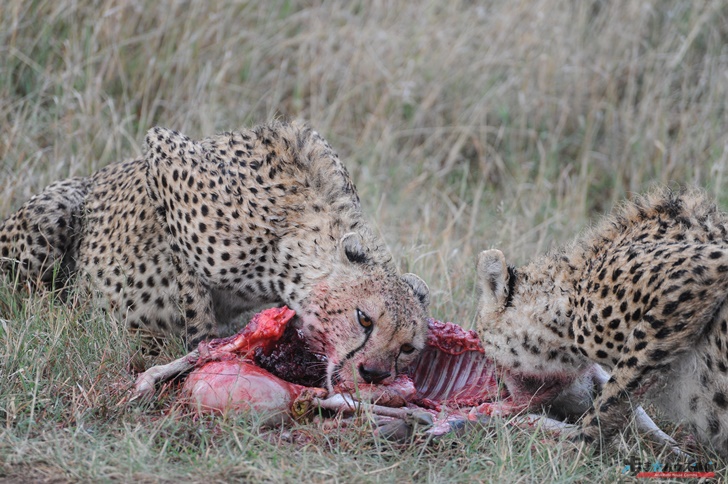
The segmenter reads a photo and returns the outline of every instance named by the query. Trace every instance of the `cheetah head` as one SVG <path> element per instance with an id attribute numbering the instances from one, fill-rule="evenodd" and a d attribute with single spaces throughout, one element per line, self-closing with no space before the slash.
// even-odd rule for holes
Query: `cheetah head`
<path id="1" fill-rule="evenodd" d="M 552 378 L 569 377 L 580 372 L 589 364 L 570 339 L 573 312 L 570 308 L 568 297 L 562 289 L 563 285 L 548 268 L 531 265 L 518 269 L 507 265 L 503 253 L 496 249 L 483 251 L 479 254 L 477 267 L 480 295 L 476 327 L 486 353 L 502 367 L 515 373 Z"/>
<path id="2" fill-rule="evenodd" d="M 372 262 L 370 255 L 358 235 L 351 233 L 344 236 L 338 243 L 339 263 L 332 273 L 317 284 L 298 312 L 301 316 L 301 329 L 313 350 L 327 356 L 326 385 L 331 390 L 335 384 L 351 390 L 359 383 L 390 383 L 401 369 L 407 367 L 416 357 L 425 344 L 427 329 L 427 309 L 429 302 L 429 290 L 425 282 L 414 274 L 396 275 L 392 270 Z"/>

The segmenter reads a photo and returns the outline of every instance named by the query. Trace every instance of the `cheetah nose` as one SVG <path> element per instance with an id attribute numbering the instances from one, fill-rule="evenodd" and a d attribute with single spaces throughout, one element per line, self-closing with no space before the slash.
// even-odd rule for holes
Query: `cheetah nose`
<path id="1" fill-rule="evenodd" d="M 366 368 L 363 364 L 360 364 L 358 369 L 359 373 L 363 380 L 367 383 L 379 383 L 391 375 L 391 373 L 387 371 L 383 371 L 375 368 L 370 369 Z"/>

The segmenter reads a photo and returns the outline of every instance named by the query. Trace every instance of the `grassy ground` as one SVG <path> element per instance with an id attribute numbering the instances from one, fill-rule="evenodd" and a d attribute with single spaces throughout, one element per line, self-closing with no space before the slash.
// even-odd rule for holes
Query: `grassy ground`
<path id="1" fill-rule="evenodd" d="M 434 316 L 470 325 L 475 311 L 474 258 L 481 249 L 499 246 L 516 262 L 571 238 L 620 199 L 656 183 L 702 185 L 728 209 L 728 8 L 723 1 L 552 0 L 384 2 L 318 2 L 273 0 L 268 2 L 36 1 L 7 0 L 0 5 L 0 216 L 4 216 L 56 178 L 87 174 L 111 162 L 140 154 L 145 131 L 155 125 L 171 126 L 195 138 L 280 117 L 305 119 L 324 135 L 343 157 L 358 187 L 369 218 L 383 234 L 402 269 L 419 273 L 431 285 Z M 127 371 L 130 349 L 126 332 L 79 297 L 64 306 L 46 294 L 29 295 L 3 281 L 0 298 L 0 480 L 85 480 L 438 481 L 594 481 L 619 479 L 622 459 L 643 449 L 647 460 L 658 459 L 644 445 L 601 455 L 585 455 L 538 432 L 525 432 L 501 425 L 434 442 L 418 436 L 408 445 L 394 445 L 374 438 L 366 421 L 342 431 L 316 423 L 262 431 L 253 417 L 196 421 L 168 397 L 148 409 L 120 404 L 132 379 Z"/>

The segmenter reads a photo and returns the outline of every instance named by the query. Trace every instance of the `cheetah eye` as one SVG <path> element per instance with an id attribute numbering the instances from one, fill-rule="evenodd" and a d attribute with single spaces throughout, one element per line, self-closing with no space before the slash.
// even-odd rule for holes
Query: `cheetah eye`
<path id="1" fill-rule="evenodd" d="M 413 345 L 409 344 L 403 344 L 400 349 L 401 352 L 405 354 L 410 354 L 414 352 L 415 351 L 415 347 Z"/>
<path id="2" fill-rule="evenodd" d="M 356 312 L 357 319 L 360 325 L 366 329 L 370 329 L 373 325 L 373 320 L 365 313 L 359 309 L 357 309 Z"/>

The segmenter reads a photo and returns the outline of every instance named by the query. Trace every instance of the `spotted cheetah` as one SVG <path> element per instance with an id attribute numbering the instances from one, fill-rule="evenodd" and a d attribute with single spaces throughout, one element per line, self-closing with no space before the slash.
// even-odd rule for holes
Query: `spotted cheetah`
<path id="1" fill-rule="evenodd" d="M 2 268 L 24 281 L 47 281 L 81 272 L 84 285 L 99 295 L 110 312 L 133 329 L 159 337 L 178 335 L 192 348 L 202 341 L 238 330 L 230 325 L 241 311 L 268 303 L 289 305 L 299 315 L 298 324 L 314 350 L 327 357 L 326 385 L 355 382 L 386 383 L 413 360 L 425 343 L 429 287 L 415 274 L 399 275 L 383 244 L 364 221 L 356 189 L 335 152 L 320 135 L 303 124 L 278 122 L 239 132 L 226 133 L 195 141 L 174 131 L 157 127 L 147 132 L 145 156 L 106 167 L 88 178 L 75 178 L 50 185 L 0 225 Z"/>
<path id="2" fill-rule="evenodd" d="M 626 204 L 572 244 L 537 258 L 520 269 L 507 265 L 503 253 L 496 249 L 480 252 L 477 267 L 481 294 L 476 325 L 486 351 L 503 367 L 531 382 L 537 379 L 547 385 L 560 381 L 571 381 L 595 362 L 609 369 L 611 375 L 582 421 L 576 439 L 602 444 L 624 427 L 631 415 L 631 399 L 644 398 L 661 408 L 672 421 L 689 423 L 698 438 L 728 457 L 728 218 L 698 189 L 657 189 Z"/>

